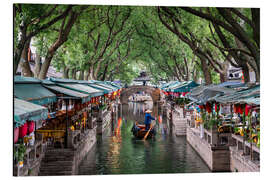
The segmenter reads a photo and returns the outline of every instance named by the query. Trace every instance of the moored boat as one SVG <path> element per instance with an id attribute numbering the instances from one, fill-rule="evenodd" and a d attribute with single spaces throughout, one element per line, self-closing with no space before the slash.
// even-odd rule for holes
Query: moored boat
<path id="1" fill-rule="evenodd" d="M 140 139 L 144 138 L 144 137 L 148 131 L 149 130 L 145 130 L 145 125 L 135 124 L 135 122 L 131 130 L 131 131 L 135 137 Z M 155 129 L 155 125 L 150 131 L 147 137 L 147 139 L 150 138 L 154 137 L 156 133 Z"/>

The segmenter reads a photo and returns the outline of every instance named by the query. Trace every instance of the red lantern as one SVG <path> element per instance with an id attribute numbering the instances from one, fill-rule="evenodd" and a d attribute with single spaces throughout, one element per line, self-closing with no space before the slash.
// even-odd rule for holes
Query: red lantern
<path id="1" fill-rule="evenodd" d="M 243 110 L 242 105 L 238 105 L 238 112 L 241 114 L 243 114 L 244 111 Z"/>
<path id="2" fill-rule="evenodd" d="M 28 127 L 27 128 L 27 123 L 26 123 L 20 127 L 19 130 L 19 138 L 22 138 L 27 135 Z"/>
<path id="3" fill-rule="evenodd" d="M 14 144 L 18 141 L 19 135 L 19 127 L 15 128 L 14 129 Z"/>
<path id="4" fill-rule="evenodd" d="M 27 134 L 29 134 L 33 132 L 35 127 L 35 125 L 34 121 L 27 121 L 28 129 Z"/>
<path id="5" fill-rule="evenodd" d="M 248 115 L 252 107 L 253 106 L 251 106 L 247 104 L 245 106 L 245 115 Z"/>

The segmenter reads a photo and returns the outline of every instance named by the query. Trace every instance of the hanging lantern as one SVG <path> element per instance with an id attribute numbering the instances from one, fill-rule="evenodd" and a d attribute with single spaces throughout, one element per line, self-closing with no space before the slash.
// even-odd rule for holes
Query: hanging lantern
<path id="1" fill-rule="evenodd" d="M 27 135 L 28 127 L 27 128 L 27 123 L 26 123 L 20 127 L 19 130 L 19 138 L 22 138 Z"/>
<path id="2" fill-rule="evenodd" d="M 17 141 L 18 143 L 19 133 L 19 127 L 15 128 L 14 129 L 14 145 Z"/>
<path id="3" fill-rule="evenodd" d="M 27 133 L 28 135 L 34 131 L 35 125 L 34 121 L 27 121 L 28 129 Z"/>
<path id="4" fill-rule="evenodd" d="M 238 111 L 241 115 L 242 113 L 243 115 L 244 109 L 242 105 L 238 105 Z"/>
<path id="5" fill-rule="evenodd" d="M 251 106 L 247 104 L 245 106 L 245 115 L 248 115 L 250 113 L 252 106 Z"/>

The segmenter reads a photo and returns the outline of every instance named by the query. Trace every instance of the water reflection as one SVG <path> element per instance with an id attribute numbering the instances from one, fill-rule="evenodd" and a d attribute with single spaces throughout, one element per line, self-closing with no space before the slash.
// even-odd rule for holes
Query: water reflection
<path id="1" fill-rule="evenodd" d="M 153 103 L 129 103 L 128 105 L 124 105 L 120 108 L 119 117 L 115 119 L 110 130 L 106 132 L 101 136 L 98 137 L 98 142 L 92 151 L 88 153 L 84 160 L 79 167 L 79 174 L 83 174 L 87 175 L 94 174 L 140 174 L 163 173 L 177 173 L 210 172 L 207 166 L 192 148 L 186 141 L 185 137 L 176 137 L 169 134 L 168 135 L 166 118 L 158 111 L 158 107 L 153 105 Z M 132 128 L 134 121 L 138 121 L 142 123 L 144 120 L 144 113 L 145 109 L 152 109 L 152 116 L 157 117 L 157 133 L 156 138 L 145 141 L 134 138 L 130 130 Z"/>

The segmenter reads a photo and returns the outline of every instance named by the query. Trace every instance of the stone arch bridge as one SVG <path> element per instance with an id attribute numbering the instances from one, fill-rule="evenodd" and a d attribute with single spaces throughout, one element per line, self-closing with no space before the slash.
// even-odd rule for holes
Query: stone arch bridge
<path id="1" fill-rule="evenodd" d="M 122 90 L 121 92 L 120 99 L 121 103 L 124 104 L 128 103 L 128 100 L 129 96 L 130 96 L 135 93 L 140 91 L 144 91 L 146 93 L 150 95 L 154 103 L 157 103 L 155 102 L 159 101 L 160 97 L 160 90 L 157 88 L 155 88 L 150 86 L 146 86 L 139 85 L 135 86 L 131 86 Z"/>

